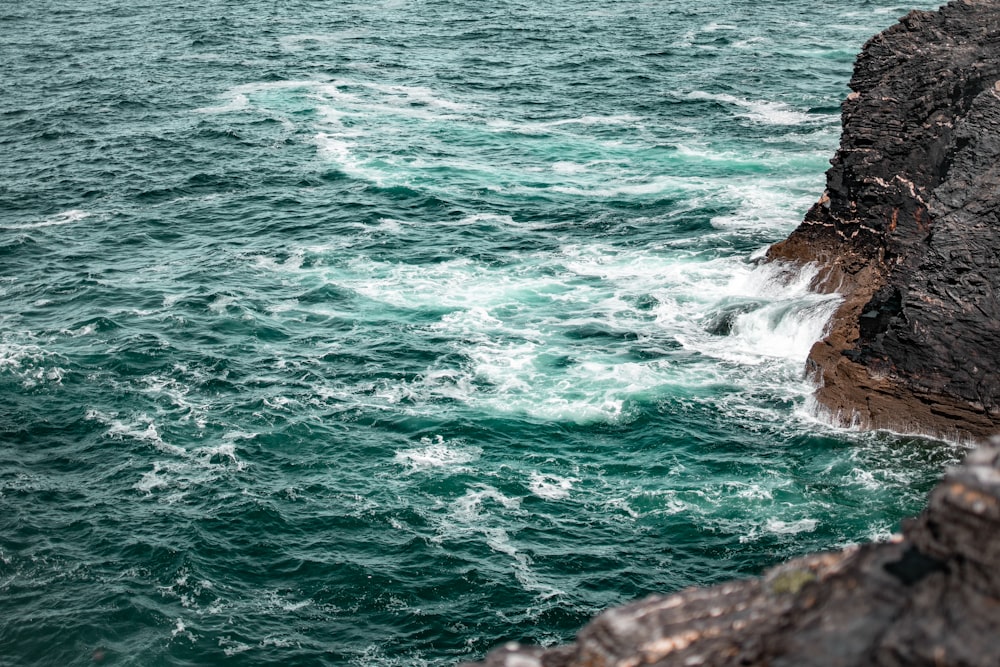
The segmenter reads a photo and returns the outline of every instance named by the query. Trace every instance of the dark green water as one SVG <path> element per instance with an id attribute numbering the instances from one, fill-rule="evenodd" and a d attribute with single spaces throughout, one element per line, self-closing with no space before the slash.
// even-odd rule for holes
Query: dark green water
<path id="1" fill-rule="evenodd" d="M 753 264 L 764 247 L 787 234 L 821 192 L 854 56 L 865 39 L 909 9 L 889 2 L 464 2 L 82 2 L 8 2 L 0 14 L 0 665 L 450 665 L 508 639 L 548 643 L 567 640 L 594 612 L 641 596 L 751 574 L 793 555 L 886 536 L 915 511 L 956 448 L 923 440 L 834 430 L 814 418 L 802 364 L 837 301 L 807 293 L 808 278 Z"/>

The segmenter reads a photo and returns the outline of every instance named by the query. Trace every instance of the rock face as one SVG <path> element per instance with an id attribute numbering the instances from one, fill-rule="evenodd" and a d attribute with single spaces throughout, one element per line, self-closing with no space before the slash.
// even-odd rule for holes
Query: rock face
<path id="1" fill-rule="evenodd" d="M 813 347 L 808 364 L 821 383 L 816 397 L 834 419 L 874 428 L 887 428 L 982 441 L 1000 430 L 1000 0 L 957 0 L 934 12 L 913 12 L 867 43 L 857 62 L 843 114 L 842 143 L 827 174 L 827 191 L 789 238 L 769 249 L 770 261 L 816 262 L 821 269 L 815 288 L 844 294 L 826 338 Z M 479 667 L 795 666 L 995 666 L 1000 660 L 1000 441 L 975 451 L 933 491 L 927 509 L 892 542 L 803 557 L 771 569 L 763 577 L 648 599 L 605 612 L 580 631 L 574 644 L 546 649 L 510 644 L 493 651 Z"/>
<path id="2" fill-rule="evenodd" d="M 857 61 L 849 95 L 843 106 L 841 145 L 827 174 L 827 190 L 788 239 L 770 248 L 769 259 L 819 263 L 822 272 L 815 288 L 843 293 L 844 301 L 833 318 L 828 336 L 813 347 L 808 364 L 820 382 L 817 400 L 838 422 L 980 442 L 1000 429 L 1000 2 L 981 0 L 959 0 L 932 12 L 913 12 L 868 42 Z"/>
<path id="3" fill-rule="evenodd" d="M 574 644 L 547 649 L 509 644 L 492 652 L 479 667 L 539 667 L 740 666 L 803 667 L 996 666 L 1000 658 L 997 640 L 1000 635 L 1000 448 L 986 446 L 970 454 L 963 466 L 953 469 L 932 493 L 925 513 L 905 526 L 903 535 L 888 543 L 863 546 L 791 561 L 767 572 L 762 578 L 733 582 L 706 589 L 690 589 L 669 597 L 654 597 L 603 613 L 580 632 Z"/>

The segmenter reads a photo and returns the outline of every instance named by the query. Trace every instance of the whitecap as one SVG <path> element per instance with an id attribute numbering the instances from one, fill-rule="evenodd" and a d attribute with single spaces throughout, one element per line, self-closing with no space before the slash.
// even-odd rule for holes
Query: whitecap
<path id="1" fill-rule="evenodd" d="M 478 459 L 483 451 L 477 447 L 465 447 L 446 442 L 442 435 L 437 435 L 434 440 L 426 437 L 421 438 L 421 447 L 413 449 L 396 451 L 394 458 L 396 463 L 406 466 L 412 471 L 456 467 L 473 462 Z"/>
<path id="2" fill-rule="evenodd" d="M 225 314 L 229 306 L 236 302 L 235 296 L 220 294 L 208 305 L 209 310 L 218 314 Z"/>
<path id="3" fill-rule="evenodd" d="M 167 294 L 163 296 L 162 306 L 165 308 L 170 308 L 184 297 L 185 295 L 181 293 L 176 293 L 174 294 Z"/>
<path id="4" fill-rule="evenodd" d="M 39 363 L 44 360 L 45 354 L 44 350 L 38 345 L 13 342 L 4 342 L 0 344 L 0 370 L 5 368 L 12 370 L 20 368 L 27 362 L 32 364 Z"/>
<path id="5" fill-rule="evenodd" d="M 228 636 L 219 639 L 218 644 L 223 650 L 225 656 L 230 657 L 247 651 L 253 648 L 251 645 L 235 640 Z"/>
<path id="6" fill-rule="evenodd" d="M 115 418 L 111 418 L 107 434 L 108 436 L 119 440 L 130 439 L 151 444 L 160 451 L 178 456 L 184 456 L 188 453 L 184 448 L 165 442 L 161 436 L 157 427 L 152 419 L 143 415 L 132 421 L 122 421 Z"/>
<path id="7" fill-rule="evenodd" d="M 171 638 L 174 638 L 178 635 L 186 632 L 186 627 L 182 619 L 178 618 L 176 622 L 175 626 L 171 633 Z M 187 634 L 190 635 L 190 633 Z"/>
<path id="8" fill-rule="evenodd" d="M 558 161 L 552 164 L 552 170 L 557 173 L 564 174 L 578 174 L 587 171 L 587 166 L 585 165 L 569 161 Z"/>
<path id="9" fill-rule="evenodd" d="M 817 523 L 816 519 L 806 518 L 795 521 L 787 521 L 771 518 L 765 522 L 764 529 L 769 533 L 781 535 L 786 535 L 797 534 L 803 532 L 812 532 L 816 529 Z"/>
<path id="10" fill-rule="evenodd" d="M 560 500 L 569 497 L 570 490 L 573 488 L 573 483 L 580 480 L 573 478 L 566 478 L 548 474 L 543 474 L 536 472 L 532 472 L 529 483 L 529 488 L 533 494 L 540 498 L 547 500 Z"/>
<path id="11" fill-rule="evenodd" d="M 467 525 L 478 520 L 483 506 L 486 501 L 491 501 L 508 511 L 519 510 L 521 502 L 519 498 L 507 496 L 491 486 L 482 484 L 472 486 L 462 497 L 453 502 L 452 516 L 461 523 Z"/>
<path id="12" fill-rule="evenodd" d="M 246 463 L 237 457 L 235 445 L 233 442 L 227 442 L 216 445 L 196 448 L 193 453 L 194 457 L 199 461 L 202 466 L 209 467 L 231 464 L 236 471 L 243 471 L 246 467 Z"/>
<path id="13" fill-rule="evenodd" d="M 797 125 L 828 121 L 828 117 L 811 114 L 797 110 L 786 103 L 778 101 L 752 100 L 728 94 L 718 94 L 701 91 L 693 91 L 687 94 L 687 98 L 693 100 L 710 100 L 732 105 L 745 110 L 737 115 L 759 123 L 775 125 Z"/>
<path id="14" fill-rule="evenodd" d="M 513 226 L 519 226 L 510 215 L 504 215 L 488 213 L 476 213 L 461 219 L 455 224 L 459 226 L 477 224 L 486 222 L 500 227 Z"/>
<path id="15" fill-rule="evenodd" d="M 356 157 L 353 152 L 353 147 L 351 143 L 345 140 L 345 136 L 329 132 L 319 132 L 313 137 L 320 157 L 332 161 L 348 176 L 370 181 L 381 186 L 387 182 L 387 174 L 377 169 L 371 168 L 365 165 L 364 161 Z"/>
<path id="16" fill-rule="evenodd" d="M 88 218 L 91 214 L 85 211 L 77 209 L 73 209 L 59 213 L 52 217 L 39 222 L 16 225 L 0 225 L 0 229 L 15 230 L 25 230 L 64 225 L 71 224 L 82 220 Z"/>
<path id="17" fill-rule="evenodd" d="M 628 501 L 624 498 L 612 498 L 605 501 L 603 505 L 609 508 L 623 512 L 629 517 L 633 519 L 636 519 L 640 517 L 639 513 L 629 505 Z"/>

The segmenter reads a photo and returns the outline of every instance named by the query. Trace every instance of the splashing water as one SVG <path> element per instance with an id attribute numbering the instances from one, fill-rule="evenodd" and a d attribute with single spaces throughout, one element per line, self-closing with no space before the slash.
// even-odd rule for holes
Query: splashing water
<path id="1" fill-rule="evenodd" d="M 833 430 L 813 418 L 803 364 L 839 299 L 809 292 L 812 270 L 758 262 L 765 247 L 789 233 L 818 194 L 839 132 L 839 105 L 860 43 L 908 9 L 885 2 L 825 4 L 501 3 L 430 2 L 153 5 L 88 1 L 6 9 L 0 169 L 0 600 L 0 652 L 10 664 L 174 663 L 444 665 L 476 657 L 503 640 L 564 641 L 600 609 L 652 593 L 752 574 L 786 557 L 889 535 L 901 518 L 918 511 L 941 466 L 960 454 L 942 443 Z"/>

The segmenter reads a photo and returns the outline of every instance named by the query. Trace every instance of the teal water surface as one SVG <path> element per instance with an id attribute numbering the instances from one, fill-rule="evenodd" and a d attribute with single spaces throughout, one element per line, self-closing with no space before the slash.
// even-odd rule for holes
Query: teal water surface
<path id="1" fill-rule="evenodd" d="M 808 292 L 810 274 L 755 263 L 768 244 L 786 236 L 821 192 L 853 61 L 864 40 L 910 9 L 886 1 L 684 2 L 390 0 L 386 2 L 42 0 L 0 7 L 0 533 L 0 665 L 451 665 L 507 640 L 565 642 L 596 611 L 643 596 L 750 574 L 793 555 L 886 537 L 916 511 L 956 448 L 919 439 L 835 430 L 815 418 L 803 363 L 838 300 Z"/>

